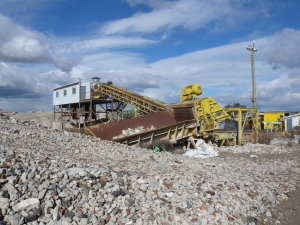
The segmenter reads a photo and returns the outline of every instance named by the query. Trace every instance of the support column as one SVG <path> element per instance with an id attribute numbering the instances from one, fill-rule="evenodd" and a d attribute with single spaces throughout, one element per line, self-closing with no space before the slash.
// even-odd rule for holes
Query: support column
<path id="1" fill-rule="evenodd" d="M 60 118 L 61 124 L 63 122 L 63 118 L 62 105 L 60 105 L 61 113 Z"/>
<path id="2" fill-rule="evenodd" d="M 92 100 L 90 100 L 89 109 L 90 125 L 91 127 L 92 124 Z"/>
<path id="3" fill-rule="evenodd" d="M 81 120 L 80 122 L 81 116 L 81 105 L 79 100 L 79 131 L 80 133 L 81 124 Z"/>
<path id="4" fill-rule="evenodd" d="M 255 121 L 256 125 L 255 126 L 256 131 L 254 132 L 256 132 L 255 135 L 256 136 L 255 139 L 256 137 L 255 143 L 258 143 L 259 135 L 259 128 L 258 115 L 258 111 L 256 108 L 255 117 Z"/>
<path id="5" fill-rule="evenodd" d="M 240 145 L 241 147 L 242 143 L 242 112 L 239 108 L 238 111 L 238 145 Z"/>
<path id="6" fill-rule="evenodd" d="M 69 121 L 71 120 L 71 107 L 70 103 L 68 107 Z"/>

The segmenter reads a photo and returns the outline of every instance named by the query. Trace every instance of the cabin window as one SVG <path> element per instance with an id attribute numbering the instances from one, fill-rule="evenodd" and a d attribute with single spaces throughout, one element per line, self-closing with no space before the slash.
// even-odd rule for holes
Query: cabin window
<path id="1" fill-rule="evenodd" d="M 59 92 L 57 90 L 56 92 L 56 98 L 60 97 L 59 96 Z"/>
<path id="2" fill-rule="evenodd" d="M 63 94 L 64 92 L 64 96 L 67 96 L 67 90 L 64 90 Z"/>
<path id="3" fill-rule="evenodd" d="M 76 87 L 73 87 L 72 90 L 72 94 L 76 94 Z"/>

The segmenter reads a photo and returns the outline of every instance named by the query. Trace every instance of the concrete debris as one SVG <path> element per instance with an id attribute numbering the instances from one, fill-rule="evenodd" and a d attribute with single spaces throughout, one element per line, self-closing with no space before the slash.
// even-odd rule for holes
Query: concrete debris
<path id="1" fill-rule="evenodd" d="M 294 148 L 287 148 L 289 140 L 287 139 L 280 141 L 283 139 L 274 139 L 272 143 L 273 144 L 268 145 L 264 144 L 258 144 L 246 143 L 245 145 L 241 146 L 226 146 L 220 147 L 216 150 L 219 152 L 227 152 L 237 154 L 245 153 L 249 153 L 258 155 L 263 154 L 281 154 L 288 153 L 294 150 L 292 149 Z"/>
<path id="2" fill-rule="evenodd" d="M 145 128 L 142 126 L 140 126 L 136 128 L 129 128 L 126 130 L 122 130 L 122 134 L 121 134 L 112 138 L 114 139 L 112 140 L 125 137 L 141 133 L 152 130 L 156 129 L 155 128 L 153 125 L 149 128 Z"/>
<path id="3" fill-rule="evenodd" d="M 27 199 L 22 201 L 17 204 L 12 206 L 12 209 L 16 212 L 26 209 L 31 208 L 38 208 L 40 204 L 40 202 L 38 198 L 29 198 Z"/>
<path id="4" fill-rule="evenodd" d="M 0 216 L 1 224 L 22 224 L 53 225 L 58 224 L 79 225 L 154 224 L 253 224 L 257 221 L 267 221 L 271 224 L 277 220 L 270 212 L 269 208 L 282 201 L 282 193 L 286 194 L 295 188 L 300 179 L 299 158 L 279 158 L 272 161 L 260 159 L 259 163 L 248 158 L 238 158 L 231 156 L 202 159 L 169 153 L 157 154 L 150 150 L 114 143 L 78 133 L 66 133 L 41 125 L 34 121 L 15 121 L 1 117 L 0 124 Z M 273 146 L 269 149 L 264 145 L 254 145 L 250 144 L 240 147 L 214 148 L 220 150 L 234 153 L 249 152 L 256 154 L 267 151 L 271 154 L 284 154 L 287 150 L 283 147 Z"/>

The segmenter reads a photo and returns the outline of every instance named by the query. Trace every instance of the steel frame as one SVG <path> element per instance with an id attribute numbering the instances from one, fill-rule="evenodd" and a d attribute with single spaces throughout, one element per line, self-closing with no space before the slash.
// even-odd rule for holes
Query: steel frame
<path id="1" fill-rule="evenodd" d="M 251 129 L 252 130 L 247 133 L 251 133 L 251 140 L 254 144 L 258 142 L 259 131 L 258 112 L 259 111 L 255 108 L 227 108 L 226 110 L 228 111 L 232 118 L 237 120 L 238 122 L 238 128 L 237 139 L 238 145 L 242 145 L 243 143 L 247 141 L 246 138 L 245 126 L 247 125 L 251 125 Z"/>
<path id="2" fill-rule="evenodd" d="M 57 115 L 59 115 L 59 122 L 63 123 L 72 119 L 77 119 L 78 121 L 79 129 L 83 125 L 84 129 L 87 125 L 88 122 L 90 125 L 94 124 L 97 119 L 101 119 L 101 114 L 105 113 L 106 120 L 117 121 L 123 119 L 123 110 L 126 106 L 126 104 L 112 99 L 107 100 L 107 99 L 86 99 L 77 103 L 57 105 L 54 106 L 54 112 L 53 117 L 55 122 Z M 97 112 L 97 106 L 100 106 L 103 110 L 103 112 Z"/>
<path id="3" fill-rule="evenodd" d="M 147 114 L 158 111 L 164 110 L 166 109 L 166 105 L 160 102 L 135 93 L 122 88 L 117 87 L 111 84 L 101 83 L 99 86 L 98 91 L 103 94 L 106 95 L 111 96 L 112 98 L 124 103 L 128 104 L 134 107 L 136 112 L 136 117 L 140 114 Z"/>

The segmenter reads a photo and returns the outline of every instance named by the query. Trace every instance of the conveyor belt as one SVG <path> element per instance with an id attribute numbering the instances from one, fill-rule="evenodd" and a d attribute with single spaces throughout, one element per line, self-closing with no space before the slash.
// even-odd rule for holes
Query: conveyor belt
<path id="1" fill-rule="evenodd" d="M 111 97 L 119 101 L 130 105 L 134 107 L 139 113 L 144 114 L 148 114 L 159 111 L 162 111 L 166 109 L 166 105 L 163 103 L 152 99 L 127 90 L 119 87 L 117 87 L 111 84 L 101 83 L 99 86 L 98 91 L 103 94 Z"/>

